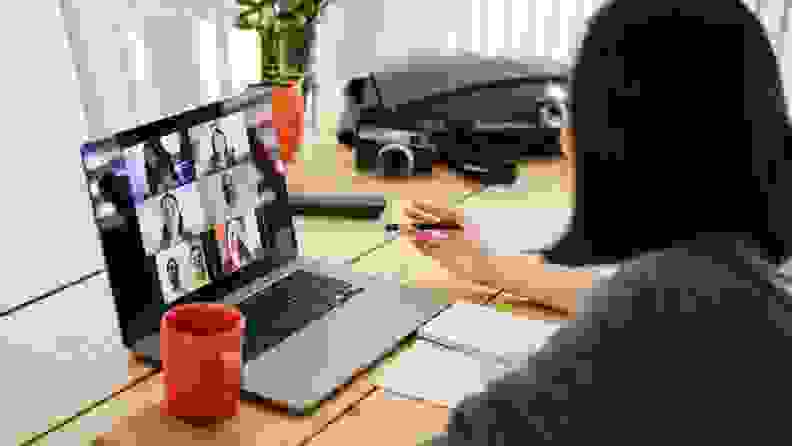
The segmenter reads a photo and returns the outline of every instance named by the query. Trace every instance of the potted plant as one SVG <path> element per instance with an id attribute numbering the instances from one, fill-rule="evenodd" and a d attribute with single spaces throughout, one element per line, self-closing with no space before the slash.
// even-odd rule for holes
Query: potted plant
<path id="1" fill-rule="evenodd" d="M 310 53 L 314 43 L 316 20 L 331 0 L 236 0 L 241 9 L 235 25 L 238 29 L 257 31 L 259 52 L 258 57 L 259 75 L 260 81 L 271 81 L 277 84 L 289 81 L 302 82 L 306 72 L 310 73 Z"/>
<path id="2" fill-rule="evenodd" d="M 270 145 L 265 150 L 270 153 L 279 152 L 278 159 L 287 162 L 293 161 L 301 143 L 304 124 L 304 113 L 307 95 L 314 92 L 315 84 L 310 70 L 311 50 L 314 44 L 316 20 L 323 9 L 329 4 L 329 0 L 236 0 L 242 9 L 235 24 L 238 29 L 256 31 L 258 38 L 258 69 L 260 83 L 249 87 L 254 88 L 271 88 L 272 100 L 269 112 L 264 111 L 262 116 L 271 115 L 271 119 L 255 119 L 257 130 L 266 133 L 269 127 L 275 130 L 277 137 L 277 147 Z M 285 113 L 276 112 L 276 109 L 291 110 Z M 296 87 L 296 91 L 287 87 Z M 301 101 L 297 94 L 303 96 Z M 264 138 L 261 143 L 266 145 Z"/>

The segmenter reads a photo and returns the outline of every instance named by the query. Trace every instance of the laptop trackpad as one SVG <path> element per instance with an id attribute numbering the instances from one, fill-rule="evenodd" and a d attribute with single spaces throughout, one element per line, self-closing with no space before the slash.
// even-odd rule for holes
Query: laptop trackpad
<path id="1" fill-rule="evenodd" d="M 392 350 L 401 339 L 447 306 L 432 299 L 432 290 L 410 289 L 370 284 L 366 292 L 354 297 L 344 305 L 333 310 L 284 341 L 247 363 L 243 372 L 243 388 L 264 398 L 285 403 L 289 408 L 298 410 L 326 398 L 335 388 L 349 380 L 358 368 L 365 368 L 388 351 Z"/>

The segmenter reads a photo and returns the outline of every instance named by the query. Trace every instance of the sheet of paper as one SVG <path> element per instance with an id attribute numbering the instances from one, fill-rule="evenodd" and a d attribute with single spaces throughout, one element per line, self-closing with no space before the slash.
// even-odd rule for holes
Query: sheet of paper
<path id="1" fill-rule="evenodd" d="M 397 395 L 439 402 L 453 409 L 466 395 L 482 392 L 489 381 L 499 378 L 508 372 L 507 368 L 492 361 L 481 360 L 465 354 L 436 345 L 424 340 L 417 340 L 411 348 L 401 353 L 389 363 L 382 366 L 372 376 L 372 382 Z"/>
<path id="2" fill-rule="evenodd" d="M 480 236 L 483 249 L 491 255 L 520 255 L 521 251 L 535 251 L 552 246 L 567 232 L 572 210 L 562 207 L 534 207 L 516 204 L 511 205 L 506 200 L 501 207 L 495 206 L 486 206 L 483 201 L 478 208 L 477 203 L 465 204 L 464 214 L 467 220 L 480 226 Z"/>
<path id="3" fill-rule="evenodd" d="M 493 307 L 473 304 L 454 304 L 420 329 L 418 336 L 476 356 L 490 357 L 494 360 L 509 364 L 523 361 L 540 349 L 552 335 L 562 326 L 564 322 L 554 321 L 531 320 L 515 317 L 509 312 L 497 310 Z"/>

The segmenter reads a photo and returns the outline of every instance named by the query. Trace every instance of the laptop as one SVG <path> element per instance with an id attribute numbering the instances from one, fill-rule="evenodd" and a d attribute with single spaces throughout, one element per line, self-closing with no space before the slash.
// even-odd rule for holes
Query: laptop
<path id="1" fill-rule="evenodd" d="M 352 271 L 348 265 L 300 256 L 284 174 L 278 160 L 271 155 L 274 143 L 253 124 L 271 104 L 271 90 L 258 89 L 81 145 L 81 154 L 124 345 L 153 367 L 161 367 L 159 331 L 161 317 L 171 307 L 185 303 L 216 302 L 237 306 L 247 320 L 243 341 L 242 399 L 267 400 L 295 414 L 303 414 L 333 396 L 335 391 L 396 348 L 399 341 L 449 306 L 431 290 L 405 287 L 399 281 Z"/>

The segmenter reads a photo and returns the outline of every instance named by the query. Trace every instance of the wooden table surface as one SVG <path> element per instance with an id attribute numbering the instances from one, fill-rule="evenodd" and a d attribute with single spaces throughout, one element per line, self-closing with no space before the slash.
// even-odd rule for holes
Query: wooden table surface
<path id="1" fill-rule="evenodd" d="M 309 441 L 309 446 L 346 446 L 356 444 L 391 446 L 413 446 L 430 437 L 433 433 L 442 432 L 447 424 L 449 408 L 439 403 L 415 400 L 390 398 L 384 389 L 377 389 L 348 411 L 346 415 L 328 426 Z"/>
<path id="2" fill-rule="evenodd" d="M 120 394 L 109 403 L 119 414 L 114 417 L 112 430 L 97 434 L 94 445 L 138 445 L 142 444 L 195 445 L 209 444 L 226 445 L 288 446 L 304 444 L 310 439 L 310 445 L 355 444 L 353 440 L 368 438 L 380 444 L 412 444 L 429 433 L 443 431 L 449 410 L 441 403 L 384 398 L 382 390 L 369 382 L 367 372 L 363 371 L 333 399 L 322 404 L 314 415 L 305 417 L 292 416 L 266 403 L 242 402 L 239 416 L 221 424 L 210 427 L 195 427 L 178 420 L 161 415 L 159 408 L 164 394 L 164 387 L 160 373 Z M 439 268 L 434 278 L 429 272 L 422 272 L 423 280 L 417 278 L 411 281 L 412 286 L 447 287 L 458 301 L 483 304 L 494 300 L 479 288 L 449 276 L 447 272 Z M 547 313 L 535 307 L 514 305 L 513 310 L 517 316 L 538 319 L 560 319 L 560 315 Z M 130 358 L 130 369 L 139 372 L 146 367 Z"/>
<path id="3" fill-rule="evenodd" d="M 129 362 L 130 377 L 151 376 L 128 389 L 128 383 L 118 386 L 122 391 L 93 411 L 82 416 L 112 416 L 112 429 L 93 436 L 92 444 L 109 445 L 183 444 L 254 445 L 275 445 L 280 446 L 306 444 L 356 444 L 354 440 L 368 438 L 377 444 L 414 444 L 428 433 L 443 431 L 449 410 L 439 404 L 388 398 L 385 392 L 369 382 L 364 370 L 333 399 L 322 404 L 312 417 L 295 417 L 264 403 L 243 402 L 239 417 L 209 428 L 199 428 L 160 415 L 159 407 L 164 391 L 161 374 L 149 369 L 131 356 Z M 318 146 L 323 153 L 309 153 L 302 155 L 315 158 L 310 161 L 299 161 L 288 167 L 289 190 L 306 191 L 354 191 L 387 193 L 389 222 L 405 221 L 401 211 L 410 199 L 425 199 L 451 205 L 457 204 L 481 189 L 477 183 L 458 177 L 442 167 L 438 167 L 430 179 L 385 180 L 359 175 L 354 172 L 352 151 L 346 146 Z M 412 286 L 427 287 L 438 290 L 452 302 L 491 304 L 514 301 L 508 295 L 455 277 L 430 259 L 420 256 L 414 248 L 401 237 L 363 257 L 351 267 L 360 271 L 397 273 Z M 562 316 L 545 312 L 529 304 L 512 306 L 514 313 L 522 316 L 543 319 L 554 319 Z M 550 163 L 540 163 L 535 171 L 540 175 L 558 175 L 559 170 Z M 312 171 L 324 162 L 324 169 Z"/>
<path id="4" fill-rule="evenodd" d="M 355 444 L 375 444 L 385 446 L 410 446 L 418 444 L 445 430 L 451 408 L 441 402 L 402 398 L 394 398 L 386 389 L 378 388 L 353 407 L 342 417 L 337 419 L 312 437 L 308 443 L 309 446 L 343 446 Z M 539 320 L 562 320 L 563 316 L 546 312 L 531 305 L 514 305 L 512 309 L 516 317 Z M 493 299 L 488 305 L 495 304 Z"/>
<path id="5" fill-rule="evenodd" d="M 305 218 L 301 221 L 303 232 L 302 254 L 309 256 L 326 256 L 350 258 L 378 247 L 390 239 L 384 230 L 385 223 L 402 223 L 406 221 L 402 211 L 409 201 L 415 199 L 426 199 L 449 205 L 461 203 L 465 198 L 482 191 L 479 183 L 457 176 L 441 165 L 436 166 L 431 177 L 425 178 L 383 179 L 355 172 L 353 150 L 347 146 L 334 144 L 317 144 L 306 147 L 298 161 L 288 166 L 287 182 L 290 191 L 305 192 L 352 192 L 384 194 L 388 204 L 380 218 L 375 220 L 322 217 Z"/>

